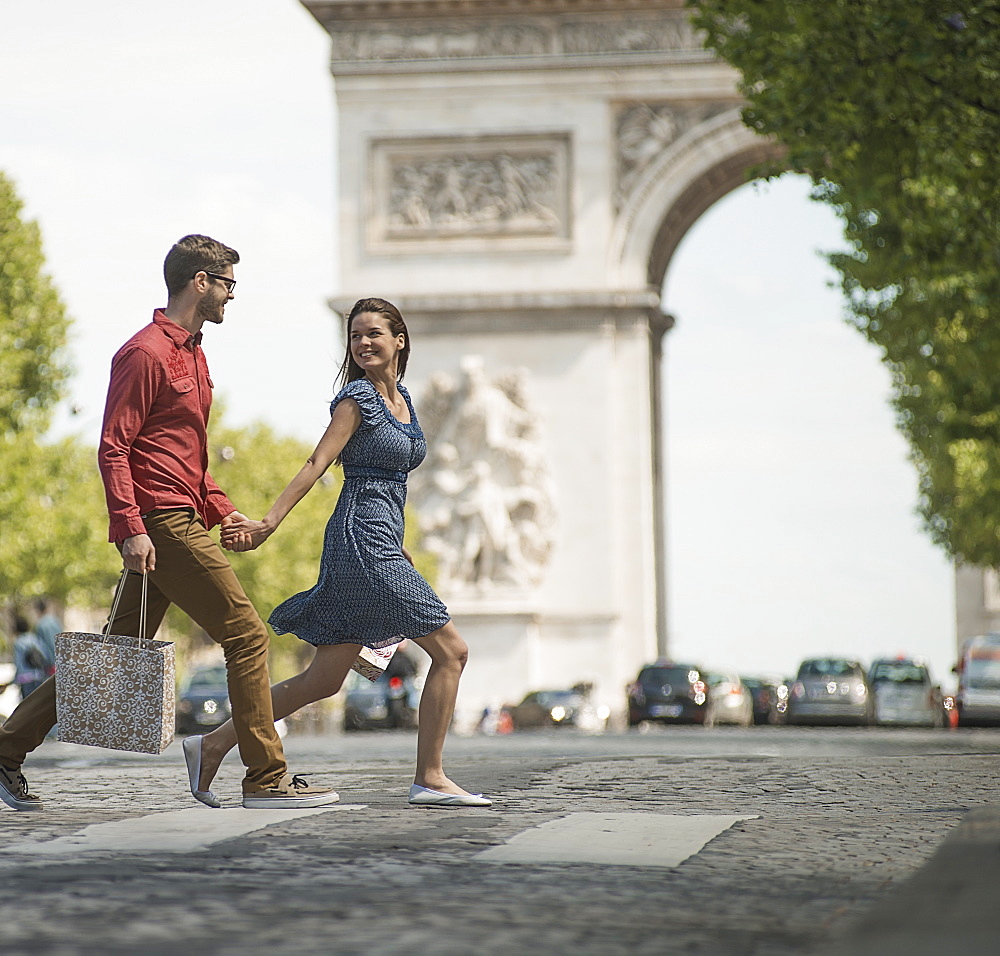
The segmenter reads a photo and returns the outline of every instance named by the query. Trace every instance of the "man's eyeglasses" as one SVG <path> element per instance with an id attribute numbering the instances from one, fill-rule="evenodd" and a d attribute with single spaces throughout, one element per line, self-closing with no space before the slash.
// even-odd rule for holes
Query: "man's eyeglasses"
<path id="1" fill-rule="evenodd" d="M 220 280 L 226 284 L 228 293 L 232 294 L 236 284 L 236 279 L 205 270 L 199 270 L 212 278 Z"/>

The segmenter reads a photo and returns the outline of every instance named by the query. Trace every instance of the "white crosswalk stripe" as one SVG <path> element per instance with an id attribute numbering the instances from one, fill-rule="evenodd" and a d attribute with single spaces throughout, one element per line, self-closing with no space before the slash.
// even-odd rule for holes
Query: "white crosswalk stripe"
<path id="1" fill-rule="evenodd" d="M 71 835 L 51 840 L 16 844 L 6 847 L 5 854 L 19 854 L 43 857 L 74 856 L 84 853 L 124 854 L 196 852 L 219 842 L 235 838 L 265 827 L 326 812 L 365 809 L 363 805 L 336 806 L 291 810 L 249 810 L 236 807 L 227 809 L 195 808 L 158 813 L 89 826 Z"/>
<path id="2" fill-rule="evenodd" d="M 752 815 L 678 815 L 643 812 L 579 812 L 544 824 L 516 835 L 504 845 L 491 848 L 478 854 L 476 859 L 484 862 L 536 864 L 555 863 L 591 863 L 609 865 L 675 867 L 699 851 L 710 841 L 739 821 L 757 819 Z"/>

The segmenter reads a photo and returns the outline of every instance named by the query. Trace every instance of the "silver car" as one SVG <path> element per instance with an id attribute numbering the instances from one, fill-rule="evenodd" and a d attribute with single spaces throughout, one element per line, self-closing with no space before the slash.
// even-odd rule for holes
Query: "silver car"
<path id="1" fill-rule="evenodd" d="M 898 658 L 876 660 L 869 669 L 868 681 L 873 697 L 875 722 L 880 725 L 940 726 L 942 721 L 942 703 L 940 689 L 933 684 L 927 666 L 921 662 L 909 659 Z"/>
<path id="2" fill-rule="evenodd" d="M 753 699 L 749 690 L 736 674 L 718 673 L 707 675 L 706 679 L 709 686 L 708 703 L 705 719 L 705 727 L 713 727 L 722 724 L 733 724 L 744 727 L 753 726 Z"/>
<path id="3" fill-rule="evenodd" d="M 860 663 L 854 660 L 839 658 L 816 658 L 803 661 L 789 690 L 785 717 L 788 724 L 848 723 L 870 725 L 872 718 L 872 705 L 865 673 Z"/>

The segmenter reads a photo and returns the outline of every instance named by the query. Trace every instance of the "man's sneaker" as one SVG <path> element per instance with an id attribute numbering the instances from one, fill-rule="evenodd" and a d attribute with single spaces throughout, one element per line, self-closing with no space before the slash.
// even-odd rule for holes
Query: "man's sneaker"
<path id="1" fill-rule="evenodd" d="M 11 769 L 0 764 L 0 799 L 16 810 L 27 811 L 41 810 L 43 806 L 42 801 L 36 796 L 29 792 L 27 782 L 19 768 Z"/>
<path id="2" fill-rule="evenodd" d="M 254 809 L 286 809 L 319 807 L 338 802 L 339 794 L 329 788 L 315 787 L 308 784 L 303 776 L 286 774 L 270 788 L 243 794 L 243 808 Z"/>

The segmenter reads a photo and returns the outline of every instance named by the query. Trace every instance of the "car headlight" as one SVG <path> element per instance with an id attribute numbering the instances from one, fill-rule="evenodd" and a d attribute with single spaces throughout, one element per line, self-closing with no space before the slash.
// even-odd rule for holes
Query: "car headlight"
<path id="1" fill-rule="evenodd" d="M 566 710 L 562 705 L 558 705 L 551 708 L 550 713 L 552 719 L 558 722 L 564 720 L 566 716 Z"/>
<path id="2" fill-rule="evenodd" d="M 188 714 L 192 712 L 192 705 L 190 701 L 186 699 L 178 701 L 176 708 L 179 713 Z"/>
<path id="3" fill-rule="evenodd" d="M 862 683 L 856 683 L 853 688 L 853 696 L 856 700 L 861 701 L 865 700 L 867 696 L 867 687 Z"/>
<path id="4" fill-rule="evenodd" d="M 202 708 L 205 713 L 211 715 L 216 713 L 219 709 L 219 702 L 213 699 L 207 699 L 202 703 Z"/>

